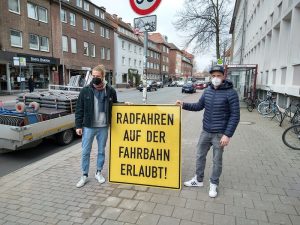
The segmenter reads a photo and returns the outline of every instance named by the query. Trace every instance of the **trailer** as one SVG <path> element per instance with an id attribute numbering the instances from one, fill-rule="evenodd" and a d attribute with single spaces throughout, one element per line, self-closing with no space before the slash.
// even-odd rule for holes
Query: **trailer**
<path id="1" fill-rule="evenodd" d="M 83 81 L 80 75 L 72 77 L 69 84 L 73 84 L 68 86 L 58 85 L 49 85 L 49 91 L 20 94 L 17 99 L 18 103 L 14 106 L 5 106 L 5 104 L 0 104 L 0 152 L 14 151 L 34 147 L 41 143 L 44 138 L 52 137 L 61 145 L 66 145 L 71 143 L 75 136 L 75 113 L 76 103 L 81 89 L 90 82 L 91 79 L 89 71 Z"/>

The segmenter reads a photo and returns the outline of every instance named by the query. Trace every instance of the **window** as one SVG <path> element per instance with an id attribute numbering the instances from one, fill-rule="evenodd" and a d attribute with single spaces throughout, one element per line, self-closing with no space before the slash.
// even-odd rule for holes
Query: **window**
<path id="1" fill-rule="evenodd" d="M 84 19 L 83 17 L 83 30 L 89 31 L 88 30 L 88 23 L 87 19 Z"/>
<path id="2" fill-rule="evenodd" d="M 97 8 L 95 8 L 95 15 L 99 17 L 100 15 L 100 10 Z"/>
<path id="3" fill-rule="evenodd" d="M 84 5 L 84 10 L 89 11 L 89 3 L 85 1 L 84 0 L 83 7 Z"/>
<path id="4" fill-rule="evenodd" d="M 107 49 L 107 53 L 106 58 L 108 60 L 110 60 L 110 53 L 111 53 L 110 49 Z"/>
<path id="5" fill-rule="evenodd" d="M 137 47 L 135 44 L 134 49 L 134 53 L 136 53 Z"/>
<path id="6" fill-rule="evenodd" d="M 62 47 L 64 52 L 68 52 L 68 40 L 67 36 L 62 36 Z"/>
<path id="7" fill-rule="evenodd" d="M 29 48 L 33 50 L 39 50 L 39 36 L 34 34 L 30 34 L 29 37 Z"/>
<path id="8" fill-rule="evenodd" d="M 131 66 L 131 58 L 129 58 L 128 61 L 128 65 Z"/>
<path id="9" fill-rule="evenodd" d="M 125 65 L 125 57 L 122 57 L 122 65 Z"/>
<path id="10" fill-rule="evenodd" d="M 11 42 L 11 46 L 16 47 L 22 47 L 22 32 L 15 30 L 11 30 L 10 32 Z"/>
<path id="11" fill-rule="evenodd" d="M 134 67 L 136 67 L 137 61 L 138 60 L 134 59 Z"/>
<path id="12" fill-rule="evenodd" d="M 107 39 L 110 39 L 110 33 L 109 29 L 106 29 L 106 30 L 105 34 Z"/>
<path id="13" fill-rule="evenodd" d="M 139 67 L 143 66 L 142 65 L 141 59 L 139 62 Z"/>
<path id="14" fill-rule="evenodd" d="M 48 20 L 47 9 L 43 7 L 41 7 L 31 3 L 27 3 L 27 5 L 28 17 L 32 19 L 42 21 L 40 22 L 48 23 Z"/>
<path id="15" fill-rule="evenodd" d="M 40 37 L 40 51 L 44 51 L 48 52 L 49 50 L 49 41 L 48 37 Z"/>
<path id="16" fill-rule="evenodd" d="M 66 10 L 62 9 L 61 10 L 61 21 L 65 23 L 67 23 L 67 14 Z"/>
<path id="17" fill-rule="evenodd" d="M 82 7 L 82 0 L 76 0 L 76 6 L 80 7 L 81 9 Z"/>
<path id="18" fill-rule="evenodd" d="M 90 22 L 90 32 L 95 33 L 95 23 L 94 22 Z"/>
<path id="19" fill-rule="evenodd" d="M 125 41 L 122 41 L 122 49 L 125 49 Z"/>
<path id="20" fill-rule="evenodd" d="M 38 19 L 37 10 L 37 6 L 31 3 L 27 3 L 27 7 L 28 15 L 29 18 L 37 20 Z"/>
<path id="21" fill-rule="evenodd" d="M 100 17 L 101 19 L 105 19 L 105 15 L 104 12 L 100 12 Z"/>
<path id="22" fill-rule="evenodd" d="M 76 26 L 76 15 L 75 14 L 70 12 L 70 25 L 75 26 Z"/>
<path id="23" fill-rule="evenodd" d="M 102 27 L 100 27 L 100 35 L 103 37 L 105 37 L 105 29 Z"/>
<path id="24" fill-rule="evenodd" d="M 90 53 L 91 57 L 95 57 L 95 45 L 94 44 L 90 44 Z"/>
<path id="25" fill-rule="evenodd" d="M 103 47 L 101 47 L 101 59 L 105 59 L 105 48 Z"/>
<path id="26" fill-rule="evenodd" d="M 8 0 L 9 11 L 20 14 L 20 1 L 18 0 Z"/>
<path id="27" fill-rule="evenodd" d="M 86 42 L 84 42 L 84 55 L 88 56 L 89 54 L 89 44 Z"/>
<path id="28" fill-rule="evenodd" d="M 132 44 L 128 43 L 128 50 L 131 51 L 131 45 Z"/>
<path id="29" fill-rule="evenodd" d="M 71 38 L 71 52 L 73 53 L 77 53 L 77 40 L 73 38 Z"/>
<path id="30" fill-rule="evenodd" d="M 39 7 L 38 9 L 38 13 L 39 21 L 46 23 L 48 23 L 47 9 L 42 7 Z"/>

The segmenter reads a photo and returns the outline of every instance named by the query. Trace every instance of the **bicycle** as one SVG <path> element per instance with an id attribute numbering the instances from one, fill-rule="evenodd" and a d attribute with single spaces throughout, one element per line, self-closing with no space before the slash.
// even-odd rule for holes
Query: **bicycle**
<path id="1" fill-rule="evenodd" d="M 300 104 L 295 105 L 296 108 L 295 112 L 294 113 L 292 117 L 292 107 L 295 106 L 291 103 L 293 103 L 293 100 L 289 105 L 284 111 L 282 114 L 282 118 L 280 122 L 279 126 L 281 126 L 286 116 L 287 117 L 292 118 L 290 119 L 290 123 L 295 124 L 300 122 Z"/>
<path id="2" fill-rule="evenodd" d="M 267 114 L 271 112 L 271 106 L 273 102 L 273 96 L 272 98 L 273 92 L 272 90 L 268 90 L 267 92 L 267 96 L 265 100 L 262 101 L 258 104 L 257 109 L 259 113 L 265 115 L 263 114 Z"/>
<path id="3" fill-rule="evenodd" d="M 282 139 L 284 144 L 289 147 L 295 150 L 300 150 L 300 124 L 295 124 L 297 125 L 292 125 L 292 126 L 286 129 L 282 135 Z"/>

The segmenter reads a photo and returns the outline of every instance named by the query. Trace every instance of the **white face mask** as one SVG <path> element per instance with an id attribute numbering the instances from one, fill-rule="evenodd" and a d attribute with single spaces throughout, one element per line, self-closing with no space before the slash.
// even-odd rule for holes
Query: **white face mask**
<path id="1" fill-rule="evenodd" d="M 222 81 L 223 80 L 217 77 L 214 77 L 214 79 L 213 77 L 211 81 L 214 86 L 216 86 L 216 87 L 221 85 Z"/>

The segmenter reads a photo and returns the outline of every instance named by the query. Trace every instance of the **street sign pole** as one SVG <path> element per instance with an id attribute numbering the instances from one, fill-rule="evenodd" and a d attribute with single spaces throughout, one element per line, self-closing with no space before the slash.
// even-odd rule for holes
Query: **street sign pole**
<path id="1" fill-rule="evenodd" d="M 143 79 L 143 103 L 146 104 L 147 104 L 147 57 L 148 41 L 148 33 L 146 30 L 144 33 L 144 62 Z"/>

